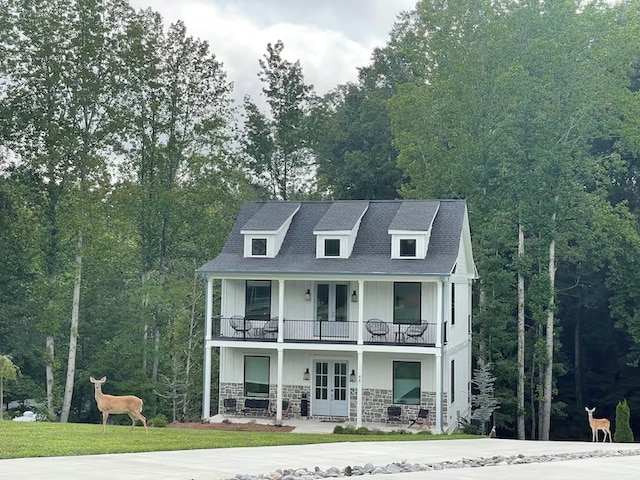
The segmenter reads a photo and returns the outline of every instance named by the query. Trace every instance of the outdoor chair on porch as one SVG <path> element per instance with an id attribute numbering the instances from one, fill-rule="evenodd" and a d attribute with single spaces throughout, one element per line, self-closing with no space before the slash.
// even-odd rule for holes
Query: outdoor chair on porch
<path id="1" fill-rule="evenodd" d="M 291 409 L 290 400 L 288 399 L 283 399 L 282 402 L 282 418 L 289 418 L 291 413 Z M 276 416 L 277 412 L 275 403 L 273 404 L 271 408 L 270 415 L 268 416 L 272 417 Z"/>
<path id="2" fill-rule="evenodd" d="M 246 319 L 243 317 L 238 315 L 234 315 L 230 320 L 230 324 L 234 331 L 234 336 L 240 336 L 245 337 L 252 327 L 251 321 Z"/>
<path id="3" fill-rule="evenodd" d="M 237 400 L 234 398 L 225 398 L 223 401 L 224 413 L 236 414 L 237 412 Z"/>
<path id="4" fill-rule="evenodd" d="M 426 424 L 427 427 L 429 424 L 428 418 L 429 412 L 429 410 L 420 408 L 418 414 L 416 418 L 412 420 L 408 428 L 409 428 L 415 424 L 419 425 L 419 430 L 423 428 Z"/>
<path id="5" fill-rule="evenodd" d="M 387 417 L 386 421 L 387 423 L 394 422 L 402 423 L 401 416 L 402 411 L 400 406 L 389 406 L 387 409 Z"/>
<path id="6" fill-rule="evenodd" d="M 263 337 L 268 338 L 276 338 L 278 333 L 278 322 L 279 320 L 277 315 L 268 321 L 264 326 L 262 330 Z"/>
<path id="7" fill-rule="evenodd" d="M 366 325 L 366 330 L 370 333 L 372 341 L 379 341 L 386 340 L 389 330 L 389 326 L 384 322 L 378 319 L 374 319 L 367 320 Z"/>
<path id="8" fill-rule="evenodd" d="M 423 323 L 419 324 L 414 324 L 409 326 L 404 332 L 405 337 L 407 337 L 413 342 L 417 343 L 423 340 L 423 336 L 428 327 L 428 323 Z"/>

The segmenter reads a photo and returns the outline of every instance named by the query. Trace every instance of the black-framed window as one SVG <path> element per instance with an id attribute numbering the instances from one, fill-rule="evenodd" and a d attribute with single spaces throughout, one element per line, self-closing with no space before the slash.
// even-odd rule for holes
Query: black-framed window
<path id="1" fill-rule="evenodd" d="M 450 390 L 449 394 L 450 398 L 450 402 L 453 403 L 455 402 L 455 360 L 453 359 L 451 360 L 450 371 Z"/>
<path id="2" fill-rule="evenodd" d="M 269 320 L 271 316 L 271 281 L 267 280 L 246 280 L 246 287 L 245 312 L 245 318 L 252 320 Z"/>
<path id="3" fill-rule="evenodd" d="M 420 391 L 421 393 L 420 380 L 421 364 L 418 362 L 413 362 L 393 361 L 393 404 L 420 405 Z"/>
<path id="4" fill-rule="evenodd" d="M 252 256 L 266 256 L 267 252 L 267 238 L 253 238 L 251 241 L 251 252 Z"/>
<path id="5" fill-rule="evenodd" d="M 399 253 L 400 257 L 416 257 L 416 239 L 400 239 L 399 244 Z"/>
<path id="6" fill-rule="evenodd" d="M 253 397 L 268 398 L 269 396 L 270 357 L 266 356 L 244 356 L 244 397 Z"/>
<path id="7" fill-rule="evenodd" d="M 325 247 L 325 256 L 340 256 L 340 239 L 325 239 L 324 245 Z"/>
<path id="8" fill-rule="evenodd" d="M 454 326 L 455 324 L 455 284 L 451 284 L 451 325 Z"/>
<path id="9" fill-rule="evenodd" d="M 421 284 L 417 282 L 394 282 L 394 313 L 393 324 L 421 324 Z"/>

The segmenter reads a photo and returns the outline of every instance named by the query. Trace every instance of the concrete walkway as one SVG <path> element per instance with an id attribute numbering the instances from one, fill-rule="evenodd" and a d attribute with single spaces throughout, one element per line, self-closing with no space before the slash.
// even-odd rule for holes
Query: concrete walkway
<path id="1" fill-rule="evenodd" d="M 14 480 L 31 479 L 65 480 L 79 478 L 95 480 L 221 480 L 233 478 L 237 474 L 266 474 L 282 468 L 313 468 L 317 466 L 324 470 L 333 466 L 342 469 L 348 465 L 363 465 L 367 463 L 382 466 L 395 462 L 432 463 L 470 458 L 517 455 L 522 453 L 527 456 L 600 451 L 640 450 L 640 445 L 632 444 L 577 442 L 537 442 L 482 438 L 471 440 L 433 440 L 406 442 L 350 442 L 295 446 L 257 447 L 162 452 L 0 460 L 0 479 Z M 637 479 L 640 474 L 640 456 L 629 456 L 552 462 L 548 463 L 472 468 L 410 473 L 388 474 L 378 476 L 380 480 L 457 479 L 468 480 L 511 479 L 534 480 L 601 479 L 615 476 L 616 480 Z M 297 433 L 332 432 L 335 424 L 301 420 L 288 420 L 284 423 L 295 426 Z"/>

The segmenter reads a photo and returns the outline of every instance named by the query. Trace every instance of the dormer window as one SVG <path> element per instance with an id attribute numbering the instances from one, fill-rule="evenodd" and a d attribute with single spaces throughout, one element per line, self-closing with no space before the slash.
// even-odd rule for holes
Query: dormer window
<path id="1" fill-rule="evenodd" d="M 325 239 L 324 244 L 325 248 L 324 253 L 326 257 L 340 257 L 340 239 Z"/>
<path id="2" fill-rule="evenodd" d="M 251 241 L 251 256 L 267 256 L 267 238 L 253 238 Z"/>
<path id="3" fill-rule="evenodd" d="M 411 239 L 400 239 L 399 243 L 399 253 L 400 257 L 405 257 L 416 258 L 416 244 L 417 242 L 415 238 Z"/>

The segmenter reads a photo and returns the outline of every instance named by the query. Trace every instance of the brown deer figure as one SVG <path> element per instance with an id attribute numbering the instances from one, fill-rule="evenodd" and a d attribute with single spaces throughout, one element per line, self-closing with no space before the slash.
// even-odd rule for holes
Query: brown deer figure
<path id="1" fill-rule="evenodd" d="M 95 392 L 95 397 L 98 409 L 102 412 L 103 422 L 103 433 L 106 433 L 106 425 L 109 414 L 128 414 L 132 421 L 131 430 L 135 426 L 136 420 L 140 420 L 144 427 L 146 433 L 148 433 L 146 419 L 141 413 L 143 406 L 143 400 L 133 395 L 121 396 L 115 396 L 102 393 L 102 386 L 108 378 L 104 375 L 100 380 L 96 380 L 92 375 L 89 380 L 94 384 Z"/>
<path id="2" fill-rule="evenodd" d="M 604 437 L 603 442 L 606 442 L 607 436 L 608 435 L 610 443 L 612 443 L 611 433 L 610 428 L 610 421 L 607 419 L 599 419 L 593 418 L 593 413 L 596 409 L 595 407 L 591 409 L 584 407 L 588 414 L 589 425 L 590 425 L 592 432 L 592 442 L 598 442 L 598 431 L 601 430 L 604 432 Z"/>

